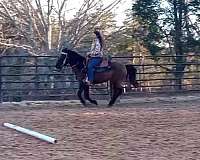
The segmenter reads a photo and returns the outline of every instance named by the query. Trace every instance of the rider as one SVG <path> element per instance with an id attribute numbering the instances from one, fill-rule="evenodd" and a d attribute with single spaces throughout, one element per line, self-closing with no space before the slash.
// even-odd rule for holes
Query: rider
<path id="1" fill-rule="evenodd" d="M 94 31 L 95 36 L 95 40 L 93 44 L 92 45 L 90 54 L 87 56 L 90 58 L 88 63 L 87 70 L 88 79 L 86 81 L 89 85 L 93 83 L 94 77 L 94 70 L 95 66 L 99 65 L 101 63 L 103 55 L 104 41 L 102 33 L 101 33 L 99 28 L 95 28 Z"/>

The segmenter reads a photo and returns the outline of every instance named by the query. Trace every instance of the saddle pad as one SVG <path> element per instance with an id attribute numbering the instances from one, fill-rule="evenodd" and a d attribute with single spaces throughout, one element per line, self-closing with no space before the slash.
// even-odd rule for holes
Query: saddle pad
<path id="1" fill-rule="evenodd" d="M 97 73 L 110 71 L 111 70 L 111 66 L 101 67 L 97 66 L 96 68 L 95 66 L 95 72 Z"/>
<path id="2" fill-rule="evenodd" d="M 103 57 L 101 63 L 97 66 L 100 67 L 108 67 L 109 65 L 109 60 L 107 58 Z"/>

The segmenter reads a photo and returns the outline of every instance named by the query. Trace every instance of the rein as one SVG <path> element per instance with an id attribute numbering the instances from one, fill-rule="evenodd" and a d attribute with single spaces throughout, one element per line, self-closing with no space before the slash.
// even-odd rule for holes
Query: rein
<path id="1" fill-rule="evenodd" d="M 82 70 L 79 70 L 77 66 L 80 64 L 78 63 L 76 64 L 71 66 L 71 67 L 74 72 L 76 76 L 77 80 L 82 80 L 86 78 L 86 75 L 83 71 L 84 67 Z"/>
<path id="2" fill-rule="evenodd" d="M 78 63 L 76 64 L 71 66 L 71 67 L 73 70 L 76 66 L 77 68 Z"/>

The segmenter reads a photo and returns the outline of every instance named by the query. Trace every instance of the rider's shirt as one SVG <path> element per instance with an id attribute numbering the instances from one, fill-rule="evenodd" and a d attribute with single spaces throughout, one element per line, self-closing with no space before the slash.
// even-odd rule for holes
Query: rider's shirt
<path id="1" fill-rule="evenodd" d="M 98 38 L 96 38 L 95 43 L 92 47 L 91 52 L 91 57 L 102 57 L 103 55 L 102 47 L 101 46 L 100 42 Z"/>

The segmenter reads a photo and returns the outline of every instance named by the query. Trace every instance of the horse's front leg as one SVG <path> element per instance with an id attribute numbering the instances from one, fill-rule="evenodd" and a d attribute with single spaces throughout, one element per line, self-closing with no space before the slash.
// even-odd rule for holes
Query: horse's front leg
<path id="1" fill-rule="evenodd" d="M 93 104 L 98 105 L 98 104 L 96 100 L 92 100 L 89 95 L 89 85 L 85 84 L 84 85 L 84 95 L 85 99 L 86 99 Z"/>
<path id="2" fill-rule="evenodd" d="M 79 81 L 79 88 L 77 94 L 79 99 L 81 103 L 85 106 L 86 104 L 85 100 L 82 98 L 82 93 L 84 89 L 84 83 L 81 81 Z"/>
<path id="3" fill-rule="evenodd" d="M 118 97 L 122 94 L 123 90 L 121 87 L 116 88 L 118 87 L 113 87 L 113 94 L 109 103 L 108 106 L 113 106 L 113 105 Z"/>

